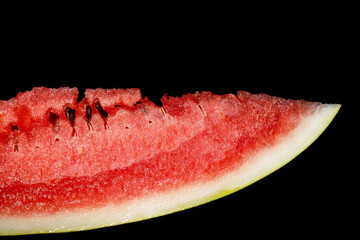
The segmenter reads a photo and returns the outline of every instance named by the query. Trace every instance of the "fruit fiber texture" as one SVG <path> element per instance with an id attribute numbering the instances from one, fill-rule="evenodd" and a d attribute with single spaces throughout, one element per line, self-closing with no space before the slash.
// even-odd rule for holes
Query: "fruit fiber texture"
<path id="1" fill-rule="evenodd" d="M 81 230 L 134 221 L 165 214 L 194 206 L 228 194 L 248 185 L 282 166 L 298 154 L 320 135 L 336 114 L 340 106 L 309 102 L 302 100 L 287 100 L 262 94 L 256 95 L 241 91 L 236 94 L 217 95 L 207 92 L 188 94 L 181 97 L 162 96 L 161 107 L 142 97 L 139 89 L 86 89 L 84 99 L 78 100 L 78 90 L 74 88 L 52 89 L 40 87 L 21 93 L 7 101 L 0 101 L 0 234 L 16 234 Z"/>

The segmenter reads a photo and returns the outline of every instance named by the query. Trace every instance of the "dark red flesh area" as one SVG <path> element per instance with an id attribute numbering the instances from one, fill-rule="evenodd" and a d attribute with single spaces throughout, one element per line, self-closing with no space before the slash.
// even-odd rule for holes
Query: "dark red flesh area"
<path id="1" fill-rule="evenodd" d="M 279 139 L 297 126 L 302 119 L 316 109 L 317 104 L 301 101 L 287 100 L 262 94 L 256 96 L 243 91 L 237 94 L 217 95 L 206 92 L 185 95 L 180 98 L 164 96 L 162 99 L 163 107 L 157 106 L 145 98 L 134 98 L 134 91 L 130 94 L 125 90 L 111 93 L 100 90 L 89 90 L 82 101 L 76 103 L 76 97 L 70 97 L 70 102 L 60 102 L 50 110 L 44 108 L 43 113 L 34 113 L 33 108 L 16 103 L 17 112 L 1 122 L 4 129 L 0 134 L 0 214 L 19 216 L 38 214 L 45 214 L 80 209 L 91 209 L 143 197 L 155 192 L 173 191 L 182 186 L 203 182 L 207 182 L 232 171 L 262 148 L 273 145 Z M 74 118 L 66 107 L 74 109 Z M 89 112 L 91 107 L 91 118 Z"/>

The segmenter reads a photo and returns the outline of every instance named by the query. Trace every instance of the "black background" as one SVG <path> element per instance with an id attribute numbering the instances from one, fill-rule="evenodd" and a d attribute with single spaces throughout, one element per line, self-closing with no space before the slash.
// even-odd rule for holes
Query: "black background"
<path id="1" fill-rule="evenodd" d="M 17 92 L 29 90 L 35 86 L 59 87 L 64 86 L 78 87 L 81 91 L 85 88 L 122 88 L 135 87 L 140 88 L 144 96 L 157 103 L 163 94 L 179 96 L 189 92 L 208 90 L 219 94 L 244 90 L 254 93 L 265 93 L 281 97 L 342 104 L 340 112 L 328 128 L 317 141 L 290 163 L 264 179 L 232 195 L 192 209 L 162 217 L 140 222 L 90 231 L 25 237 L 49 239 L 100 237 L 104 239 L 130 237 L 168 238 L 175 237 L 282 237 L 291 238 L 297 237 L 357 236 L 359 223 L 359 184 L 357 162 L 358 109 L 355 105 L 359 78 L 359 18 L 353 6 L 289 7 L 270 6 L 251 8 L 229 7 L 227 11 L 210 12 L 204 9 L 192 12 L 199 17 L 191 20 L 187 13 L 171 8 L 154 12 L 146 8 L 140 9 L 88 6 L 74 7 L 54 6 L 29 10 L 27 5 L 9 9 L 9 15 L 2 24 L 1 65 L 1 99 L 8 99 L 15 96 Z M 203 18 L 198 16 L 203 12 L 207 12 Z"/>

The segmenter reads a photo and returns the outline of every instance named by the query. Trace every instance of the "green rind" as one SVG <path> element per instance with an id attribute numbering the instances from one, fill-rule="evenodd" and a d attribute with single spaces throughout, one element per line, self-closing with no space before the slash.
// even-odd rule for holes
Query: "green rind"
<path id="1" fill-rule="evenodd" d="M 253 158 L 248 161 L 245 165 L 228 175 L 207 183 L 196 184 L 184 187 L 175 191 L 154 194 L 145 198 L 139 199 L 117 206 L 109 206 L 99 209 L 79 211 L 46 216 L 34 216 L 26 218 L 18 217 L 8 217 L 0 216 L 0 235 L 12 235 L 42 233 L 57 232 L 66 232 L 91 229 L 133 222 L 160 216 L 194 207 L 220 198 L 235 192 L 259 180 L 280 168 L 293 159 L 303 151 L 316 140 L 331 122 L 338 112 L 341 106 L 337 104 L 325 104 L 320 107 L 318 111 L 306 118 L 300 126 L 272 148 L 266 149 Z"/>

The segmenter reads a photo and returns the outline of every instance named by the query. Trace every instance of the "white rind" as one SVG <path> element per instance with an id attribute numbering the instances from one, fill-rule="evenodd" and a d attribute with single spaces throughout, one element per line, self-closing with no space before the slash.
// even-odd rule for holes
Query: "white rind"
<path id="1" fill-rule="evenodd" d="M 116 206 L 109 206 L 98 209 L 80 211 L 76 212 L 60 213 L 56 215 L 46 216 L 38 216 L 25 218 L 9 217 L 0 216 L 0 235 L 13 235 L 35 233 L 62 232 L 90 229 L 132 222 L 163 215 L 174 212 L 193 207 L 229 194 L 241 189 L 264 177 L 278 169 L 293 159 L 317 139 L 330 123 L 340 109 L 340 105 L 336 104 L 324 104 L 315 112 L 304 119 L 299 126 L 273 146 L 263 150 L 235 171 L 214 181 L 206 183 L 199 183 L 171 192 L 153 194 L 147 197 L 132 201 Z"/>

